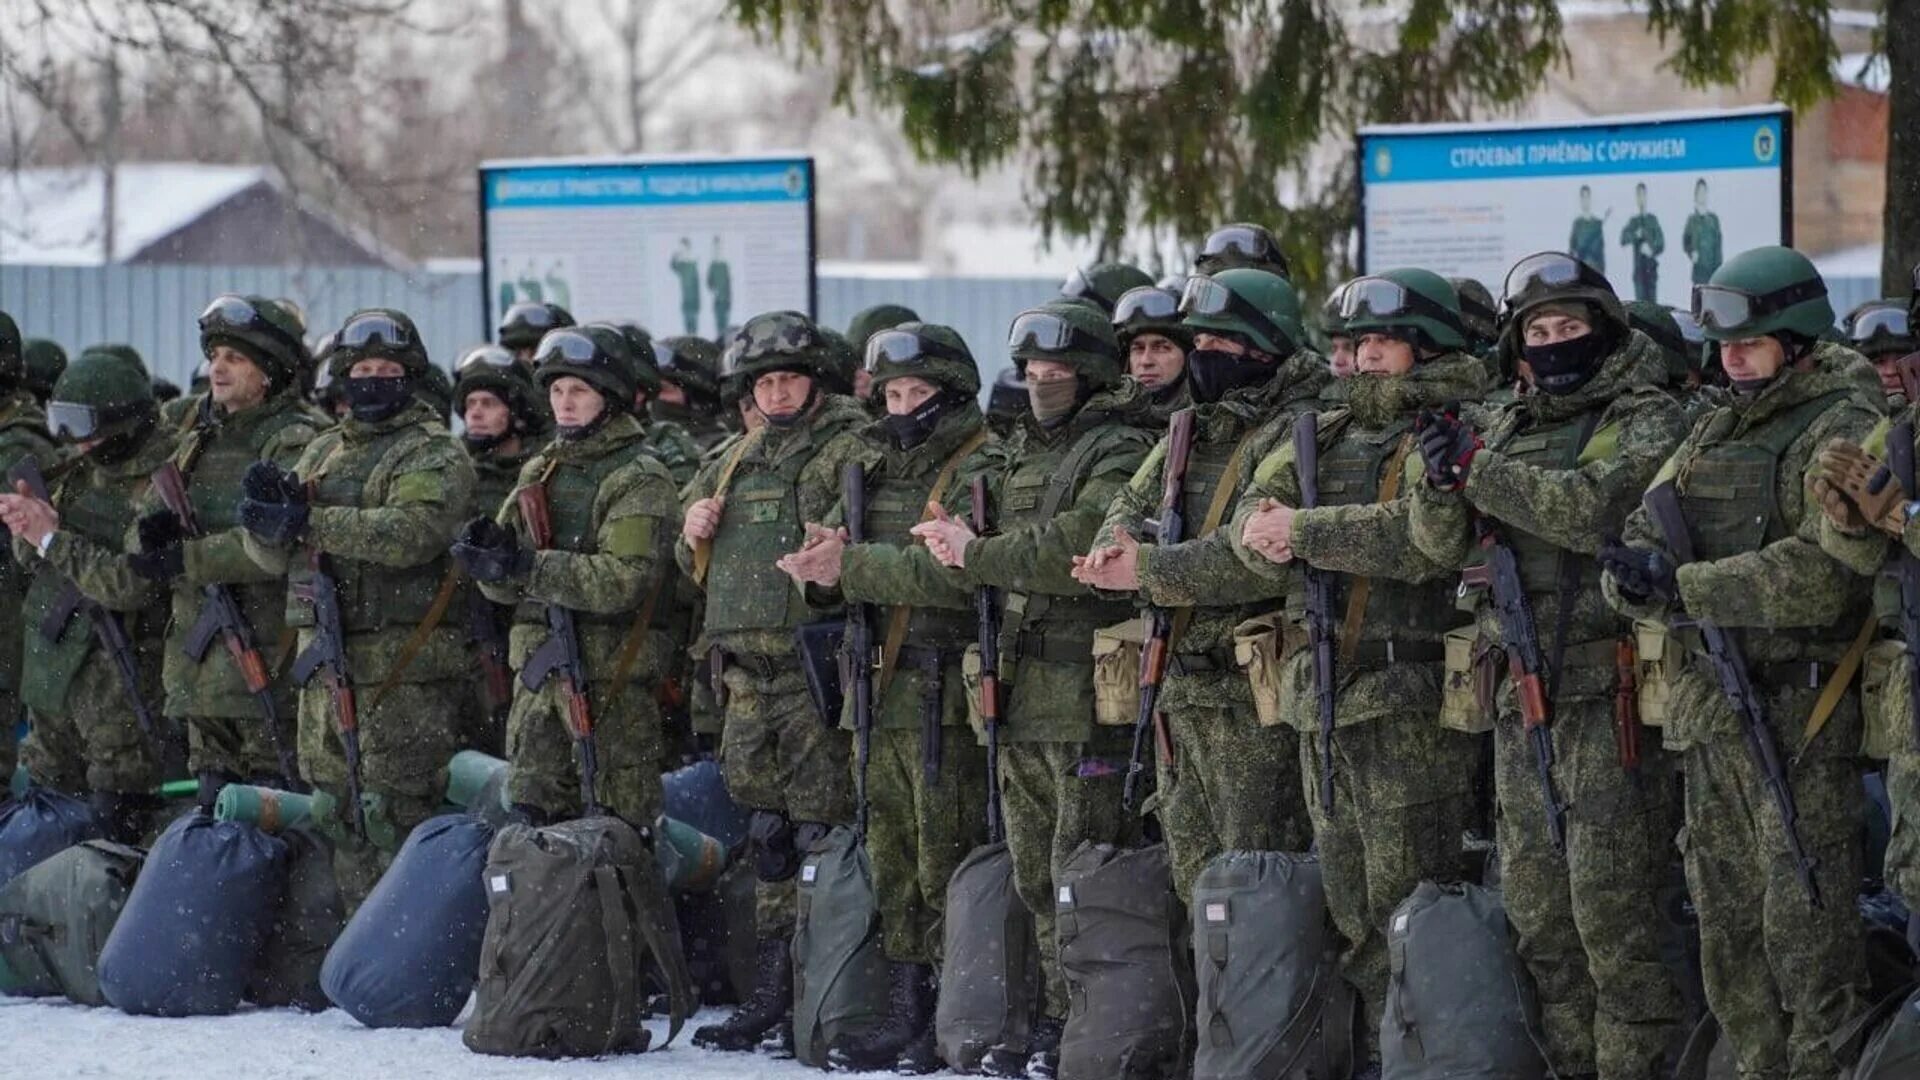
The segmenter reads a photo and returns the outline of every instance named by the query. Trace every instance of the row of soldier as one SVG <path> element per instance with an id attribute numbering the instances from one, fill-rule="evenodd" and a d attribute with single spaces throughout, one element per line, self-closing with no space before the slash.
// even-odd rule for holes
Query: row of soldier
<path id="1" fill-rule="evenodd" d="M 296 309 L 259 297 L 219 297 L 200 318 L 208 385 L 162 411 L 139 359 L 121 346 L 90 349 L 59 377 L 42 414 L 29 394 L 17 330 L 0 322 L 0 466 L 37 460 L 47 491 L 18 469 L 0 513 L 14 537 L 12 683 L 32 721 L 20 754 L 34 782 L 85 793 L 123 837 L 148 829 L 177 720 L 205 801 L 235 778 L 314 786 L 349 900 L 364 897 L 409 830 L 432 812 L 453 750 L 499 748 L 514 762 L 511 798 L 528 821 L 573 816 L 586 801 L 640 824 L 659 814 L 659 774 L 692 748 L 715 745 L 732 797 L 753 811 L 749 854 L 758 875 L 759 982 L 738 1010 L 695 1040 L 725 1050 L 778 1041 L 791 994 L 795 872 L 811 843 L 856 816 L 854 741 L 810 699 L 794 631 L 863 604 L 887 613 L 860 793 L 892 984 L 888 1020 L 833 1053 L 847 1067 L 931 1070 L 943 889 L 998 803 L 1019 889 L 1040 930 L 1045 1002 L 1029 1039 L 991 1049 L 981 1066 L 996 1075 L 1051 1075 L 1068 1000 L 1051 944 L 1055 873 L 1079 843 L 1165 839 L 1182 899 L 1207 861 L 1231 850 L 1318 851 L 1350 981 L 1377 1027 L 1387 974 L 1385 920 L 1417 882 L 1476 875 L 1467 835 L 1492 833 L 1520 953 L 1537 987 L 1547 1056 L 1560 1076 L 1653 1077 L 1685 1034 L 1680 974 L 1663 960 L 1658 903 L 1678 843 L 1701 926 L 1707 998 L 1748 1074 L 1834 1075 L 1825 1036 L 1864 1004 L 1864 955 L 1849 899 L 1858 879 L 1859 767 L 1881 713 L 1849 687 L 1874 636 L 1867 584 L 1905 524 L 1907 490 L 1878 468 L 1900 356 L 1913 350 L 1905 304 L 1878 302 L 1850 315 L 1844 333 L 1882 372 L 1836 341 L 1823 283 L 1797 252 L 1763 248 L 1729 261 L 1684 314 L 1620 303 L 1603 277 L 1564 254 L 1522 260 L 1495 305 L 1484 288 L 1406 269 L 1348 282 L 1324 312 L 1330 359 L 1315 351 L 1283 258 L 1264 229 L 1219 229 L 1177 292 L 1122 266 L 1095 267 L 1013 323 L 1008 343 L 1021 395 L 989 433 L 976 361 L 958 334 L 892 306 L 865 312 L 844 338 L 791 311 L 754 317 L 719 349 L 522 304 L 436 403 L 425 348 L 401 312 L 361 311 L 309 352 Z M 1138 742 L 1094 703 L 1134 676 L 1121 628 L 1144 607 L 1171 614 L 1146 814 L 1123 797 Z M 1697 624 L 1738 630 L 1798 815 L 1783 825 Z M 1001 598 L 997 759 L 983 749 L 972 606 L 982 587 Z M 546 661 L 550 607 L 574 613 L 584 678 L 513 678 Z M 1665 715 L 1619 718 L 1622 642 L 1642 648 L 1628 669 L 1668 680 Z M 578 683 L 595 717 L 599 768 L 584 793 L 567 720 Z M 1661 483 L 1676 494 L 1691 535 L 1679 546 L 1638 506 Z M 135 643 L 131 675 L 98 636 L 67 623 L 106 618 Z M 1896 796 L 1912 797 L 1906 738 L 1882 742 Z M 867 478 L 862 521 L 847 522 L 841 475 L 855 463 Z M 240 610 L 239 633 L 205 616 L 216 591 Z M 1888 874 L 1899 885 L 1914 840 L 1896 828 Z M 968 521 L 975 478 L 987 495 L 986 527 Z M 128 702 L 162 703 L 146 725 Z"/>

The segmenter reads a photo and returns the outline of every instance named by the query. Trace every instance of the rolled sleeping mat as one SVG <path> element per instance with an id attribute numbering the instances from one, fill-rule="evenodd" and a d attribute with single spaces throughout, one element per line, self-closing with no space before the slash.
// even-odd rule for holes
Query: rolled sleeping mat
<path id="1" fill-rule="evenodd" d="M 277 835 L 284 831 L 309 824 L 316 820 L 314 809 L 315 801 L 327 798 L 321 794 L 307 795 L 261 786 L 241 784 L 229 784 L 220 791 L 215 804 L 214 817 L 220 821 L 236 821 L 255 826 L 265 832 Z"/>

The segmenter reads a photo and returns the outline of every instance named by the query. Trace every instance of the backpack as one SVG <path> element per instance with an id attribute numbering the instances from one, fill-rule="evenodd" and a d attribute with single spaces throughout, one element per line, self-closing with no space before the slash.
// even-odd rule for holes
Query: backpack
<path id="1" fill-rule="evenodd" d="M 98 973 L 103 996 L 116 1008 L 137 1015 L 186 1016 L 227 1014 L 237 1009 L 280 907 L 286 882 L 287 846 L 281 840 L 239 821 L 221 822 L 196 809 L 174 820 L 155 843 L 100 954 Z"/>
<path id="2" fill-rule="evenodd" d="M 33 784 L 16 799 L 0 807 L 0 886 L 42 861 L 78 843 L 101 836 L 101 830 L 87 801 Z"/>
<path id="3" fill-rule="evenodd" d="M 1423 881 L 1392 915 L 1388 929 L 1390 977 L 1379 1036 L 1384 1080 L 1541 1080 L 1548 1069 L 1533 1036 L 1538 1013 L 1530 983 L 1512 945 L 1499 893 L 1474 884 L 1442 885 Z"/>
<path id="4" fill-rule="evenodd" d="M 681 952 L 673 908 L 654 856 L 634 827 L 615 817 L 597 815 L 538 829 L 516 824 L 503 829 L 492 843 L 483 877 L 489 908 L 474 1007 L 462 1037 L 466 1047 L 480 1053 L 551 1058 L 645 1051 L 651 1034 L 640 1022 L 645 996 L 640 975 L 644 948 L 666 973 L 671 1005 L 670 1043 L 693 1006 L 693 989 Z"/>
<path id="5" fill-rule="evenodd" d="M 98 978 L 99 956 L 111 930 L 118 919 L 145 857 L 141 850 L 101 840 L 80 843 L 32 867 L 0 889 L 0 992 L 22 996 L 62 995 L 81 1005 L 105 1005 Z"/>
<path id="6" fill-rule="evenodd" d="M 1856 1060 L 1850 1080 L 1903 1080 L 1920 1075 L 1920 986 L 1912 985 L 1881 1000 L 1865 1017 L 1835 1035 L 1830 1043 L 1844 1055 L 1844 1046 L 1868 1031 L 1872 1031 Z"/>
<path id="7" fill-rule="evenodd" d="M 1356 1001 L 1351 987 L 1336 971 L 1337 942 L 1330 930 L 1319 861 L 1312 855 L 1240 851 L 1220 854 L 1203 869 L 1192 889 L 1192 927 L 1197 1007 L 1193 1080 L 1331 1080 L 1349 1075 L 1353 1062 L 1352 1020 Z"/>
<path id="8" fill-rule="evenodd" d="M 828 1048 L 838 1035 L 863 1033 L 887 1016 L 888 967 L 881 950 L 879 916 L 866 852 L 854 828 L 838 825 L 809 850 L 797 875 L 797 917 L 792 945 L 794 997 L 793 1024 L 796 1057 L 805 1064 L 826 1068 Z"/>
<path id="9" fill-rule="evenodd" d="M 437 1027 L 452 1024 L 464 1007 L 473 988 L 488 915 L 488 903 L 482 876 L 495 829 L 477 816 L 461 813 L 435 817 L 415 827 L 383 876 L 330 947 L 321 968 L 321 986 L 330 1001 L 367 1027 Z"/>
<path id="10" fill-rule="evenodd" d="M 1068 987 L 1069 1008 L 1060 1044 L 1059 1080 L 1129 1080 L 1177 1075 L 1186 1059 L 1187 1021 L 1194 1013 L 1192 966 L 1186 952 L 1186 923 L 1173 890 L 1165 844 L 1130 850 L 1084 841 L 1068 859 L 1055 882 L 1059 965 Z"/>
<path id="11" fill-rule="evenodd" d="M 248 988 L 248 1000 L 267 1007 L 291 1007 L 314 1013 L 331 1007 L 319 980 L 326 954 L 342 930 L 345 921 L 344 904 L 335 879 L 331 846 L 312 826 L 301 826 L 284 829 L 276 834 L 287 845 L 289 853 L 286 891 Z"/>
<path id="12" fill-rule="evenodd" d="M 1038 952 L 1032 916 L 1016 891 L 1011 854 L 1004 842 L 976 847 L 954 871 L 947 889 L 943 934 L 943 967 L 935 1016 L 936 1039 L 940 1058 L 963 1073 L 976 1071 L 987 1050 L 998 1044 L 1024 1045 L 1029 1037 L 1038 996 Z"/>

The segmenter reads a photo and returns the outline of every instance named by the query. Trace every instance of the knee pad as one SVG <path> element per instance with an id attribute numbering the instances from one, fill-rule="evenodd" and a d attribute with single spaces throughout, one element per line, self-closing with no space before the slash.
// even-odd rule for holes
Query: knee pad
<path id="1" fill-rule="evenodd" d="M 748 839 L 758 879 L 765 882 L 779 882 L 791 879 L 798 872 L 800 857 L 795 842 L 795 831 L 793 825 L 783 812 L 769 810 L 753 810 L 749 824 Z"/>

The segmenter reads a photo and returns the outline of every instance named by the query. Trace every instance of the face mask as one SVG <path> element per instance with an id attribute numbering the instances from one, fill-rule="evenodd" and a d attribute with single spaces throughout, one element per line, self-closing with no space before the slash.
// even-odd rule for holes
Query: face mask
<path id="1" fill-rule="evenodd" d="M 411 380 L 405 376 L 350 378 L 340 381 L 341 392 L 348 404 L 353 419 L 365 423 L 377 423 L 396 415 L 411 401 Z"/>
<path id="2" fill-rule="evenodd" d="M 1203 403 L 1217 402 L 1234 390 L 1263 383 L 1273 375 L 1274 367 L 1254 360 L 1244 354 L 1235 354 L 1213 349 L 1196 349 L 1187 355 L 1187 372 L 1192 382 L 1193 395 L 1196 401 Z"/>
<path id="3" fill-rule="evenodd" d="M 1028 381 L 1027 386 L 1030 408 L 1036 419 L 1043 425 L 1049 425 L 1071 414 L 1079 401 L 1080 389 L 1078 378 L 1063 378 L 1046 381 Z"/>
<path id="4" fill-rule="evenodd" d="M 157 421 L 157 407 L 144 412 L 129 429 L 107 437 L 87 452 L 87 457 L 102 464 L 115 464 L 129 459 L 139 452 Z"/>
<path id="5" fill-rule="evenodd" d="M 1522 353 L 1533 372 L 1535 385 L 1544 393 L 1554 395 L 1570 393 L 1586 383 L 1599 371 L 1606 356 L 1611 352 L 1610 344 L 1599 332 L 1590 332 L 1581 336 L 1550 344 L 1523 346 Z"/>
<path id="6" fill-rule="evenodd" d="M 480 456 L 491 452 L 510 438 L 510 434 L 506 433 L 484 436 L 474 434 L 467 432 L 462 435 L 463 442 L 470 454 L 474 456 Z"/>
<path id="7" fill-rule="evenodd" d="M 952 397 L 944 391 L 934 395 L 911 412 L 904 414 L 888 414 L 881 419 L 897 450 L 910 450 L 924 442 L 933 432 L 942 417 L 952 404 Z"/>

